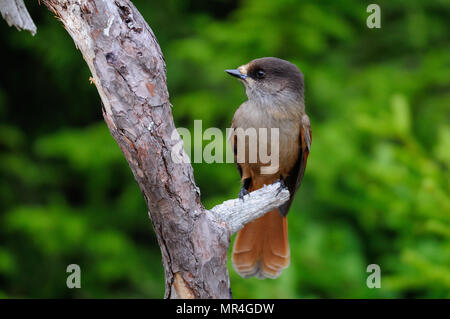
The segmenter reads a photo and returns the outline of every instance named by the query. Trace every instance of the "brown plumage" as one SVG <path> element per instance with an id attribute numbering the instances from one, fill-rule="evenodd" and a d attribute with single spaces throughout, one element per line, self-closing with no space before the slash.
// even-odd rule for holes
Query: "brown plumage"
<path id="1" fill-rule="evenodd" d="M 279 180 L 283 181 L 291 195 L 287 203 L 245 226 L 238 234 L 233 248 L 232 261 L 235 269 L 242 277 L 277 278 L 290 263 L 287 222 L 287 214 L 295 194 L 301 183 L 304 173 L 311 143 L 311 132 L 309 119 L 305 112 L 303 92 L 303 75 L 294 64 L 277 58 L 260 58 L 240 67 L 236 70 L 227 70 L 228 73 L 238 78 L 244 83 L 248 99 L 235 112 L 231 126 L 234 130 L 229 138 L 235 153 L 236 163 L 243 185 L 240 195 L 241 199 L 247 193 Z M 265 151 L 278 165 L 266 161 L 260 154 Z M 278 129 L 279 135 L 272 140 L 271 129 Z M 262 139 L 260 129 L 266 129 L 268 134 L 266 139 Z M 249 131 L 256 129 L 256 134 L 253 142 Z"/>

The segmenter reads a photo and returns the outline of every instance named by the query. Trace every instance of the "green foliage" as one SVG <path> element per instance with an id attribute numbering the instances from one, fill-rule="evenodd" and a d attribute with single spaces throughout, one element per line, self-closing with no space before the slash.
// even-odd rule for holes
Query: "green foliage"
<path id="1" fill-rule="evenodd" d="M 443 1 L 380 1 L 382 29 L 368 29 L 365 24 L 367 2 L 346 0 L 332 1 L 259 0 L 198 2 L 177 0 L 152 2 L 135 0 L 136 5 L 156 33 L 167 61 L 168 78 L 176 125 L 193 129 L 193 120 L 202 119 L 204 127 L 228 128 L 234 109 L 246 99 L 242 86 L 223 72 L 261 56 L 275 56 L 295 62 L 305 74 L 307 111 L 312 121 L 313 143 L 304 181 L 289 215 L 291 266 L 277 280 L 241 279 L 229 266 L 234 297 L 247 298 L 360 298 L 391 297 L 450 298 L 450 75 L 449 6 Z M 81 56 L 59 23 L 41 7 L 35 6 L 30 10 L 38 26 L 37 37 L 8 28 L 4 22 L 0 28 L 2 49 L 10 63 L 4 66 L 0 81 L 0 297 L 162 297 L 164 288 L 160 253 L 141 194 L 124 159 L 102 120 L 99 99 L 95 88 L 89 85 L 89 72 Z M 240 188 L 238 175 L 233 164 L 202 164 L 194 164 L 196 181 L 202 192 L 203 203 L 209 207 L 236 196 Z M 79 263 L 82 273 L 82 289 L 68 290 L 65 285 L 67 264 Z M 366 267 L 371 263 L 380 264 L 382 275 L 381 289 L 368 289 Z"/>

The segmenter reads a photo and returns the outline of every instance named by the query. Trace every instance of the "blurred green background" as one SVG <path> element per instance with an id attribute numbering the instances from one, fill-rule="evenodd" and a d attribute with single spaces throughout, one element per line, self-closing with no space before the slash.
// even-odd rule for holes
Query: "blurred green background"
<path id="1" fill-rule="evenodd" d="M 366 7 L 372 1 L 217 0 L 213 1 L 185 0 L 146 1 L 136 0 L 135 4 L 155 32 L 167 61 L 168 82 L 176 126 L 192 128 L 194 119 L 203 119 L 203 127 L 228 128 L 235 108 L 246 99 L 243 86 L 223 73 L 224 69 L 237 67 L 257 57 L 275 56 L 295 62 L 305 74 L 307 111 L 312 121 L 313 141 L 305 177 L 289 215 L 291 266 L 276 280 L 241 279 L 229 266 L 234 298 L 450 298 L 450 35 L 449 31 L 450 9 L 448 1 L 376 1 L 381 7 L 382 29 L 368 29 Z M 124 158 L 102 119 L 100 101 L 95 87 L 89 84 L 90 73 L 74 43 L 53 15 L 36 1 L 26 1 L 38 29 L 36 36 L 10 28 L 0 21 L 0 43 L 2 58 L 0 77 L 0 297 L 82 297 L 134 297 L 159 298 L 163 296 L 163 273 L 159 248 L 147 215 L 145 203 Z M 203 164 L 194 164 L 196 181 L 202 192 L 202 200 L 207 208 L 236 196 L 240 188 L 239 177 L 233 164 Z M 80 264 L 82 274 L 82 289 L 66 288 L 66 266 L 72 263 Z M 366 266 L 373 263 L 381 265 L 381 289 L 369 289 L 366 285 Z"/>

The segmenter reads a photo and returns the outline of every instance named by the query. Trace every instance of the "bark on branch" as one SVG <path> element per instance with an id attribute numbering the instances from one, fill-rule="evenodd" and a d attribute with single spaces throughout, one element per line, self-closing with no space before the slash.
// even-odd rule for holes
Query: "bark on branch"
<path id="1" fill-rule="evenodd" d="M 231 235 L 249 222 L 287 201 L 290 193 L 277 183 L 254 192 L 244 198 L 227 201 L 209 211 L 204 208 L 200 200 L 200 192 L 195 184 L 191 165 L 177 162 L 174 158 L 186 156 L 177 146 L 181 141 L 174 125 L 166 82 L 166 69 L 164 59 L 154 34 L 141 15 L 129 0 L 43 0 L 44 4 L 59 18 L 81 52 L 91 72 L 103 104 L 103 115 L 112 135 L 121 149 L 144 195 L 162 254 L 162 262 L 165 270 L 166 298 L 230 298 L 231 292 L 226 261 Z"/>
<path id="2" fill-rule="evenodd" d="M 233 234 L 240 230 L 244 225 L 262 216 L 269 211 L 280 206 L 289 199 L 289 191 L 285 188 L 283 188 L 279 182 L 273 184 L 257 190 L 245 196 L 243 200 L 239 199 L 228 200 L 221 204 L 216 206 L 210 210 L 215 215 L 218 220 L 223 220 L 227 226 L 231 234 Z"/>
<path id="3" fill-rule="evenodd" d="M 33 36 L 36 32 L 36 27 L 25 6 L 23 0 L 0 0 L 0 11 L 2 16 L 8 24 L 10 26 L 15 26 L 19 30 L 25 30 L 30 31 Z"/>

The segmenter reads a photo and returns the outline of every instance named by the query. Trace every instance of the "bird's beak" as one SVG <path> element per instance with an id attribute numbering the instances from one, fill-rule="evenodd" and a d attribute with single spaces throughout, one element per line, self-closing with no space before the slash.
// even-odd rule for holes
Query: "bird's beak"
<path id="1" fill-rule="evenodd" d="M 228 69 L 230 70 L 226 70 L 224 71 L 231 75 L 240 79 L 245 80 L 247 77 L 247 75 L 243 74 L 237 69 Z"/>

